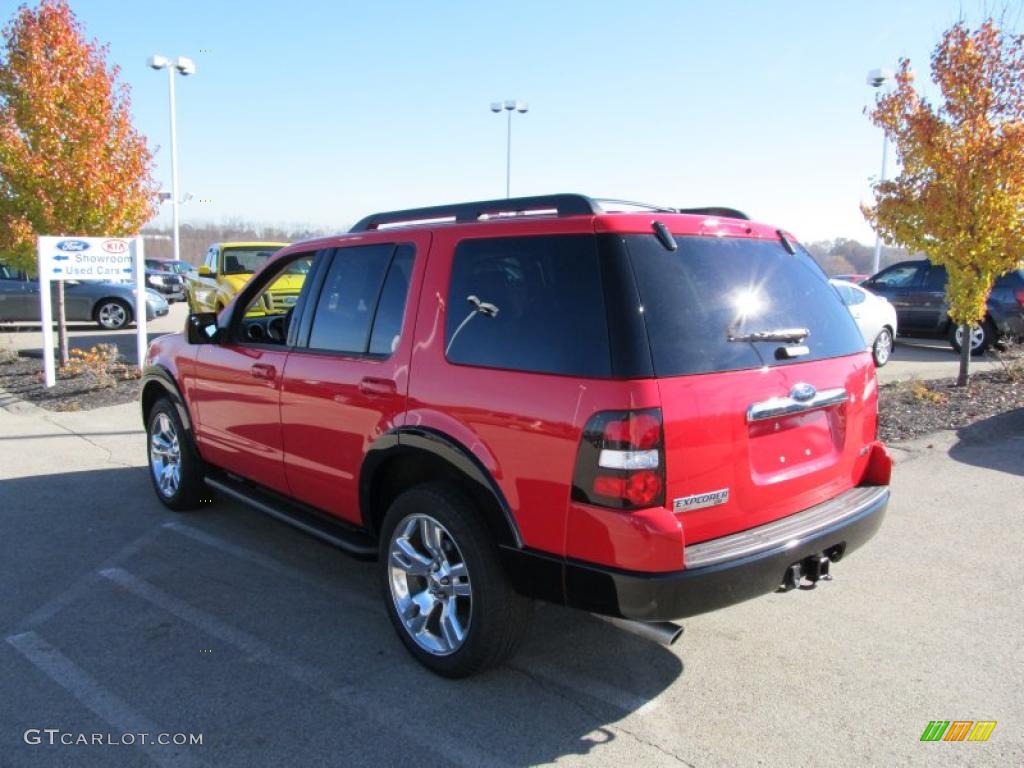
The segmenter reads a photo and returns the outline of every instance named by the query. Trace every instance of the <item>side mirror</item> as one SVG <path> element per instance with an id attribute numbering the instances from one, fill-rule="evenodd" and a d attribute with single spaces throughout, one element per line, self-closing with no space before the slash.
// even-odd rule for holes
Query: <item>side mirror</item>
<path id="1" fill-rule="evenodd" d="M 198 275 L 207 277 L 214 276 L 215 273 L 206 265 L 202 265 L 198 267 Z"/>
<path id="2" fill-rule="evenodd" d="M 212 312 L 189 314 L 186 326 L 186 335 L 188 343 L 193 345 L 212 344 L 219 343 L 223 331 L 217 324 L 217 314 Z"/>

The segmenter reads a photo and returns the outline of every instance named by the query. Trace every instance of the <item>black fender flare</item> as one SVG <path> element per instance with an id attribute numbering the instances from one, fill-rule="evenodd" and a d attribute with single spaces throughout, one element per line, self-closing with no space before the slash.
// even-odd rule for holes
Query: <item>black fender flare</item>
<path id="1" fill-rule="evenodd" d="M 169 370 L 162 365 L 152 364 L 144 366 L 140 398 L 140 407 L 144 428 L 148 428 L 146 421 L 150 405 L 161 394 L 169 397 L 176 407 L 181 422 L 192 445 L 197 448 L 191 415 L 176 380 Z"/>
<path id="2" fill-rule="evenodd" d="M 367 451 L 360 471 L 359 482 L 359 502 L 364 525 L 370 527 L 372 499 L 371 494 L 377 470 L 388 460 L 397 456 L 424 453 L 444 462 L 464 478 L 479 485 L 484 492 L 493 498 L 502 516 L 501 522 L 508 535 L 507 545 L 520 550 L 523 546 L 522 537 L 504 493 L 484 465 L 461 443 L 443 432 L 429 428 L 417 426 L 396 428 L 378 437 Z"/>

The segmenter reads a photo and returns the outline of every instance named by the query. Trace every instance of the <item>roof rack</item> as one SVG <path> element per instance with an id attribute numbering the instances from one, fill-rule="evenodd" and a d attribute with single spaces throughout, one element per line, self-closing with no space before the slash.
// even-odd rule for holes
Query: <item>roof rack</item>
<path id="1" fill-rule="evenodd" d="M 466 223 L 489 219 L 529 215 L 555 214 L 559 217 L 578 215 L 593 215 L 610 212 L 606 209 L 626 209 L 631 208 L 662 213 L 684 213 L 742 219 L 749 219 L 746 215 L 735 209 L 724 207 L 713 207 L 678 209 L 616 199 L 597 199 L 574 193 L 557 194 L 470 202 L 376 213 L 359 220 L 349 232 L 363 232 L 377 230 L 385 226 L 394 226 L 449 222 Z"/>
<path id="2" fill-rule="evenodd" d="M 604 212 L 597 201 L 580 194 L 554 194 L 550 195 L 470 202 L 372 214 L 359 221 L 351 228 L 350 232 L 361 232 L 375 230 L 385 225 L 414 224 L 424 222 L 476 222 L 483 218 L 489 218 L 527 214 L 554 213 L 559 216 L 590 215 Z"/>
<path id="3" fill-rule="evenodd" d="M 684 208 L 677 209 L 679 213 L 686 214 L 704 215 L 738 219 L 745 220 L 750 220 L 749 216 L 742 212 L 733 208 L 717 206 L 710 206 L 708 207 Z"/>

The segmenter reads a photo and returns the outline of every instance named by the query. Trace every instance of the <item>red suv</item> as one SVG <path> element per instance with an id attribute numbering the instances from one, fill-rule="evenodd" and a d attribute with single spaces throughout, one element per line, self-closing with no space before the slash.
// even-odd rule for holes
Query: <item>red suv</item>
<path id="1" fill-rule="evenodd" d="M 565 194 L 375 214 L 346 234 L 302 242 L 281 250 L 220 314 L 191 315 L 185 332 L 157 339 L 147 355 L 142 400 L 153 483 L 161 502 L 176 510 L 196 507 L 213 489 L 283 519 L 358 555 L 377 558 L 389 616 L 409 652 L 434 672 L 459 678 L 496 664 L 513 652 L 524 635 L 534 597 L 613 617 L 648 635 L 673 638 L 679 628 L 662 623 L 828 577 L 830 567 L 876 533 L 888 504 L 891 458 L 877 438 L 877 388 L 874 366 L 852 319 L 816 263 L 789 233 L 750 221 L 732 209 L 663 209 Z M 282 273 L 299 263 L 306 277 L 296 304 L 282 314 L 247 316 Z"/>

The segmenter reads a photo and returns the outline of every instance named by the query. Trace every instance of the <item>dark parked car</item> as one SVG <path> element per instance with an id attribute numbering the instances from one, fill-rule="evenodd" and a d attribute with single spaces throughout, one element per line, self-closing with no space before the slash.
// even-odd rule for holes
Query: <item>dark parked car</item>
<path id="1" fill-rule="evenodd" d="M 146 258 L 145 262 L 147 287 L 160 293 L 170 302 L 179 301 L 184 301 L 186 297 L 183 276 L 173 265 L 184 262 L 169 262 L 164 260 Z"/>
<path id="2" fill-rule="evenodd" d="M 67 321 L 94 321 L 102 328 L 108 330 L 119 330 L 130 324 L 135 316 L 135 290 L 133 284 L 99 281 L 67 281 L 65 285 L 65 312 Z M 0 321 L 40 321 L 39 281 L 28 277 L 25 273 L 0 263 Z M 161 295 L 148 289 L 146 296 L 147 321 L 168 314 L 168 303 Z M 54 291 L 57 283 L 51 283 Z"/>
<path id="3" fill-rule="evenodd" d="M 414 657 L 439 674 L 458 677 L 495 665 L 515 651 L 529 622 L 531 597 L 632 621 L 624 626 L 671 642 L 680 630 L 662 621 L 699 614 L 784 588 L 793 591 L 822 580 L 877 531 L 887 506 L 891 459 L 878 439 L 875 366 L 853 319 L 809 253 L 780 229 L 725 214 L 703 215 L 662 208 L 630 213 L 581 195 L 552 195 L 374 214 L 345 234 L 298 243 L 269 255 L 223 310 L 191 315 L 186 332 L 163 336 L 150 345 L 141 399 L 153 486 L 162 503 L 177 511 L 199 507 L 212 489 L 275 515 L 358 555 L 379 557 L 378 574 L 391 622 Z M 288 275 L 302 275 L 297 302 L 286 306 L 267 299 Z"/>
<path id="4" fill-rule="evenodd" d="M 962 331 L 949 317 L 945 294 L 946 290 L 947 274 L 945 267 L 932 264 L 925 259 L 897 263 L 881 271 L 862 283 L 862 287 L 888 299 L 896 309 L 900 335 L 946 337 L 955 351 L 960 352 Z M 1009 272 L 997 279 L 988 299 L 986 316 L 982 324 L 971 332 L 971 354 L 980 354 L 1001 337 L 1024 338 L 1024 268 Z"/>

